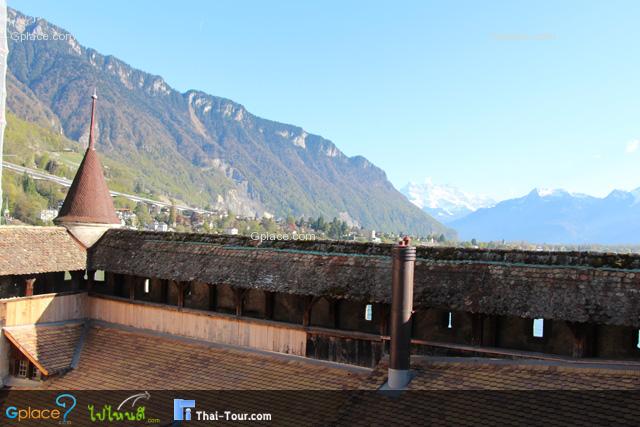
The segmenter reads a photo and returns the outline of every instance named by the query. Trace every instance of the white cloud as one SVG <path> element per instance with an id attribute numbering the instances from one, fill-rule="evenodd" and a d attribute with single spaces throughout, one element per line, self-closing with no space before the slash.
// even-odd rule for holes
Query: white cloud
<path id="1" fill-rule="evenodd" d="M 634 140 L 627 143 L 626 147 L 625 152 L 630 154 L 636 152 L 640 147 L 640 140 Z"/>

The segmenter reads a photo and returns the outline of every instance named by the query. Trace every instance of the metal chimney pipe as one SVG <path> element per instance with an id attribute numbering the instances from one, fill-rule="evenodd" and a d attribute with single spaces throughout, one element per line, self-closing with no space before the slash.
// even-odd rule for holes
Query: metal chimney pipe
<path id="1" fill-rule="evenodd" d="M 400 389 L 406 387 L 410 380 L 410 352 L 411 330 L 411 319 L 413 307 L 414 267 L 415 267 L 416 251 L 415 247 L 410 246 L 410 239 L 406 237 L 398 244 L 392 247 L 392 296 L 391 319 L 390 363 L 388 373 L 388 380 L 387 384 L 390 389 Z"/>

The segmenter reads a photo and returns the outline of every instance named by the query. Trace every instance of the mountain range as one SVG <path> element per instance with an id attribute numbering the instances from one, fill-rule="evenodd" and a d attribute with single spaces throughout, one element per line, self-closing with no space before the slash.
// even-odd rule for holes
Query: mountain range
<path id="1" fill-rule="evenodd" d="M 7 108 L 22 120 L 52 129 L 79 144 L 85 144 L 88 138 L 90 94 L 96 87 L 99 95 L 96 133 L 97 148 L 104 157 L 136 172 L 125 191 L 199 206 L 231 210 L 241 215 L 312 216 L 337 217 L 349 223 L 377 230 L 421 234 L 442 233 L 451 238 L 455 233 L 409 202 L 387 179 L 385 172 L 361 156 L 347 157 L 328 139 L 306 132 L 303 128 L 257 117 L 235 102 L 196 90 L 181 93 L 169 86 L 162 77 L 133 68 L 119 59 L 83 46 L 68 32 L 44 20 L 28 17 L 13 9 L 8 10 L 8 33 L 22 36 L 9 38 L 7 89 Z"/>
<path id="2" fill-rule="evenodd" d="M 436 184 L 428 177 L 424 182 L 420 183 L 410 182 L 400 190 L 412 203 L 432 216 L 441 222 L 446 224 L 461 218 L 479 209 L 493 206 L 496 202 L 488 196 L 476 195 L 462 191 L 454 186 Z"/>
<path id="3" fill-rule="evenodd" d="M 457 230 L 461 239 L 467 240 L 476 239 L 480 241 L 525 241 L 537 243 L 560 244 L 638 244 L 640 240 L 640 188 L 632 191 L 615 190 L 605 197 L 601 198 L 559 190 L 536 189 L 523 197 L 503 201 L 490 208 L 482 208 L 448 224 Z"/>

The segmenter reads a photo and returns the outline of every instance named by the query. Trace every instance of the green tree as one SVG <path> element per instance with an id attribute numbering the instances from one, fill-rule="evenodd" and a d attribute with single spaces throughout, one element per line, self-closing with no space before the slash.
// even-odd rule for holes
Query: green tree
<path id="1" fill-rule="evenodd" d="M 176 226 L 177 215 L 177 211 L 174 200 L 173 202 L 172 200 L 172 204 L 170 209 L 169 218 L 168 220 L 169 226 L 174 227 Z"/>
<path id="2" fill-rule="evenodd" d="M 261 225 L 264 230 L 265 231 L 271 233 L 277 231 L 277 225 L 273 219 L 271 218 L 263 218 L 261 221 Z"/>
<path id="3" fill-rule="evenodd" d="M 41 155 L 36 157 L 35 161 L 37 168 L 41 169 L 45 169 L 50 160 L 48 153 L 47 154 L 46 152 Z"/>
<path id="4" fill-rule="evenodd" d="M 341 232 L 341 221 L 339 221 L 335 216 L 330 224 L 329 222 L 329 224 L 327 228 L 327 233 L 328 237 L 334 239 L 338 239 L 342 237 Z"/>
<path id="5" fill-rule="evenodd" d="M 113 198 L 114 206 L 117 209 L 129 209 L 133 211 L 134 211 L 137 205 L 136 202 L 121 196 L 118 196 Z"/>
<path id="6" fill-rule="evenodd" d="M 143 226 L 151 223 L 152 219 L 150 214 L 148 208 L 145 203 L 139 202 L 136 206 L 134 210 L 140 226 Z"/>
<path id="7" fill-rule="evenodd" d="M 37 194 L 37 191 L 35 181 L 25 172 L 22 177 L 22 185 L 23 191 L 24 193 L 33 195 Z"/>

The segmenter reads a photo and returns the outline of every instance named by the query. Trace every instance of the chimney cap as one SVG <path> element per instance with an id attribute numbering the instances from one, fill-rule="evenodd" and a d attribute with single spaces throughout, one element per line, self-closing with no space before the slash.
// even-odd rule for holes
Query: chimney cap
<path id="1" fill-rule="evenodd" d="M 400 246 L 410 246 L 411 240 L 410 236 L 404 236 L 400 241 L 398 244 Z"/>

